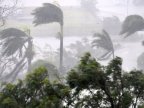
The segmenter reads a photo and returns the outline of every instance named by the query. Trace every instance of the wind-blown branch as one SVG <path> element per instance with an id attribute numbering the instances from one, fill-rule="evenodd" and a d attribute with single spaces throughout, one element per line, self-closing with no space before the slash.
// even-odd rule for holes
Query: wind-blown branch
<path id="1" fill-rule="evenodd" d="M 114 59 L 114 49 L 112 41 L 108 33 L 104 30 L 103 29 L 102 33 L 96 33 L 94 34 L 94 38 L 97 38 L 93 40 L 92 43 L 92 47 L 98 47 L 102 48 L 106 50 L 106 53 L 102 54 L 102 56 L 97 59 L 101 60 L 108 59 L 112 54 Z"/>

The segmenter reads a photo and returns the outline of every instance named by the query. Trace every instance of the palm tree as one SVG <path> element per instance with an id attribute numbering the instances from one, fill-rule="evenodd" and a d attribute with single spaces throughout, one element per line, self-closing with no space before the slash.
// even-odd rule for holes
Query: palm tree
<path id="1" fill-rule="evenodd" d="M 93 40 L 92 43 L 92 47 L 99 47 L 105 49 L 106 51 L 102 56 L 97 59 L 102 60 L 108 59 L 112 54 L 114 59 L 114 49 L 112 41 L 108 33 L 104 30 L 103 29 L 102 33 L 96 33 L 94 34 L 94 38 L 97 38 Z"/>
<path id="2" fill-rule="evenodd" d="M 42 24 L 44 24 L 56 22 L 60 24 L 61 31 L 60 36 L 60 57 L 59 70 L 60 74 L 62 72 L 63 60 L 63 13 L 61 9 L 55 5 L 48 3 L 44 3 L 43 6 L 44 7 L 40 7 L 34 10 L 34 12 L 32 13 L 35 17 L 35 19 L 33 23 L 35 24 L 35 26 Z"/>
<path id="3" fill-rule="evenodd" d="M 120 33 L 121 35 L 125 34 L 125 37 L 127 37 L 139 31 L 143 31 L 144 29 L 144 21 L 143 17 L 142 17 L 139 15 L 131 15 L 127 17 L 126 18 L 123 23 L 122 25 L 122 29 Z M 144 69 L 143 67 L 144 61 L 143 63 L 144 53 L 143 53 L 138 57 L 137 62 L 138 68 L 143 69 Z"/>
<path id="4" fill-rule="evenodd" d="M 127 16 L 122 25 L 122 29 L 120 33 L 120 35 L 125 34 L 126 34 L 125 37 L 127 37 L 135 33 L 135 32 L 144 30 L 144 21 L 143 17 L 142 17 L 138 15 L 129 15 L 131 16 Z"/>
<path id="5" fill-rule="evenodd" d="M 2 47 L 2 52 L 1 54 L 2 58 L 8 58 L 6 59 L 15 58 L 18 60 L 15 63 L 15 65 L 13 69 L 8 71 L 10 71 L 11 72 L 2 78 L 3 79 L 7 79 L 11 78 L 12 80 L 16 80 L 15 79 L 20 71 L 21 71 L 27 63 L 28 67 L 28 71 L 30 69 L 32 58 L 33 60 L 33 46 L 32 39 L 29 35 L 22 31 L 18 29 L 14 28 L 10 28 L 6 29 L 0 32 L 0 38 L 3 43 L 1 47 Z"/>

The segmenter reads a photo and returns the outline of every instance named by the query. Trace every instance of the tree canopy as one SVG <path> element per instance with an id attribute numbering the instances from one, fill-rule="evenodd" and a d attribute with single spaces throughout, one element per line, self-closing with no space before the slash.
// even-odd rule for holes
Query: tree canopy
<path id="1" fill-rule="evenodd" d="M 54 22 L 58 22 L 62 27 L 63 23 L 63 14 L 62 10 L 58 7 L 52 4 L 48 3 L 44 3 L 43 6 L 43 7 L 36 8 L 32 14 L 33 15 L 35 16 L 35 20 L 33 22 L 36 26 L 42 24 L 50 23 Z"/>
<path id="2" fill-rule="evenodd" d="M 32 60 L 34 55 L 33 46 L 32 38 L 29 33 L 26 33 L 26 32 L 16 28 L 9 28 L 2 30 L 0 33 L 0 37 L 1 43 L 0 48 L 1 46 L 1 56 L 0 61 L 1 59 L 0 69 L 1 67 L 0 78 L 2 80 L 10 80 L 14 81 L 20 71 L 22 72 L 22 71 L 27 64 L 27 69 L 29 70 L 31 63 Z"/>
<path id="3" fill-rule="evenodd" d="M 91 57 L 90 53 L 86 53 L 81 59 L 78 65 L 69 72 L 66 79 L 66 83 L 62 84 L 58 82 L 50 82 L 48 78 L 48 69 L 41 67 L 28 74 L 25 80 L 19 80 L 17 84 L 10 84 L 12 83 L 2 85 L 0 93 L 0 107 L 3 108 L 127 108 L 131 107 L 136 108 L 143 108 L 144 96 L 144 75 L 141 71 L 135 70 L 128 72 L 123 71 L 122 66 L 122 59 L 118 57 L 109 62 L 108 66 L 104 66 L 99 63 L 92 57 Z"/>

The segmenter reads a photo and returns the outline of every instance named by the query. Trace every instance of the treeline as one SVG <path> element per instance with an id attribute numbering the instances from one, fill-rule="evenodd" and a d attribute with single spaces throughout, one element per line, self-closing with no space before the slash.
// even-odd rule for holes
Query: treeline
<path id="1" fill-rule="evenodd" d="M 78 65 L 69 72 L 66 78 L 62 78 L 59 80 L 53 82 L 49 80 L 48 71 L 45 67 L 41 67 L 28 74 L 24 80 L 20 80 L 14 84 L 10 83 L 2 84 L 0 94 L 0 108 L 130 108 L 128 107 L 137 108 L 144 108 L 144 74 L 142 71 L 134 70 L 129 72 L 123 71 L 122 66 L 122 59 L 118 57 L 110 61 L 108 65 L 104 66 L 99 63 L 92 57 L 91 57 L 90 53 L 86 53 L 81 59 Z"/>

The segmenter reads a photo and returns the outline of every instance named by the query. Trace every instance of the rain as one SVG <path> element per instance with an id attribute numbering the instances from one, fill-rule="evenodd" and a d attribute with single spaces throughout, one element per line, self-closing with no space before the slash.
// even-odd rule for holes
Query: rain
<path id="1" fill-rule="evenodd" d="M 79 61 L 81 56 L 85 54 L 86 52 L 90 52 L 99 62 L 105 65 L 111 60 L 117 56 L 123 58 L 123 68 L 126 70 L 137 69 L 144 70 L 144 64 L 143 60 L 144 58 L 143 45 L 144 31 L 143 33 L 144 25 L 143 12 L 142 12 L 144 3 L 139 0 L 108 0 L 110 1 L 102 0 L 72 0 L 74 1 L 66 0 L 36 0 L 38 1 L 30 0 L 20 0 L 22 1 L 17 0 L 16 4 L 7 5 L 14 10 L 11 12 L 5 12 L 2 17 L 1 20 L 2 23 L 0 35 L 1 54 L 1 62 L 0 67 L 2 71 L 0 73 L 0 80 L 6 80 L 13 81 L 18 78 L 23 78 L 26 73 L 31 70 L 37 67 L 33 65 L 38 64 L 38 60 L 45 64 L 54 66 L 57 70 L 56 74 L 60 75 L 65 76 L 70 69 L 76 66 Z M 22 70 L 22 72 L 18 71 Z"/>
<path id="2" fill-rule="evenodd" d="M 144 11 L 144 0 L 0 0 L 0 108 L 144 108 Z"/>

